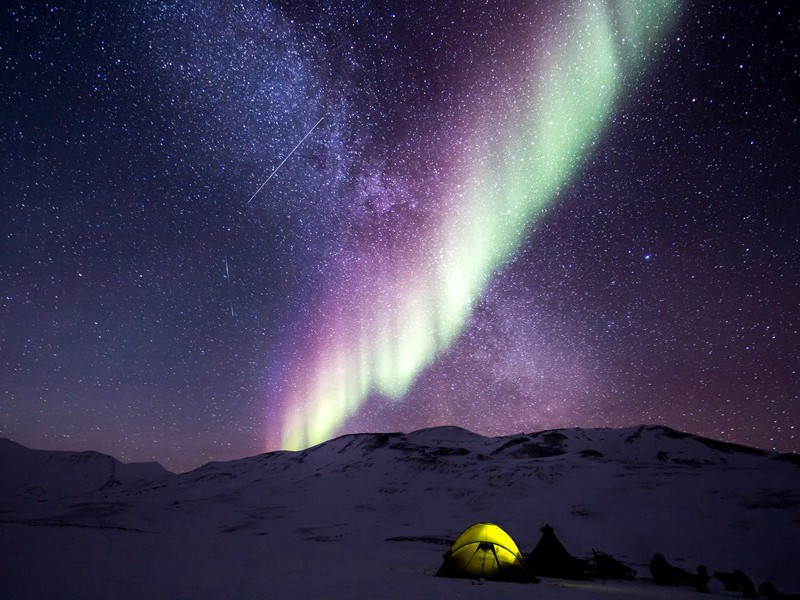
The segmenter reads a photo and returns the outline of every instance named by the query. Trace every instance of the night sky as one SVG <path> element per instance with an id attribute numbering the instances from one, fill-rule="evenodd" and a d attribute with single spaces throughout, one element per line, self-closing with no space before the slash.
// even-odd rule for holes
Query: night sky
<path id="1" fill-rule="evenodd" d="M 174 471 L 284 447 L 300 448 L 345 432 L 399 430 L 453 423 L 489 436 L 562 427 L 611 427 L 653 423 L 767 449 L 800 452 L 800 8 L 796 2 L 503 2 L 467 0 L 439 2 L 42 2 L 3 2 L 0 17 L 0 435 L 37 448 L 102 450 L 124 460 L 157 460 Z"/>

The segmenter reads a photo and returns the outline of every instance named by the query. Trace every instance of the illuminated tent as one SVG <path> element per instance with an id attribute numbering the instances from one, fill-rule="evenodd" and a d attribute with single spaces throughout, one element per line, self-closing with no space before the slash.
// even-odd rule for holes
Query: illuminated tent
<path id="1" fill-rule="evenodd" d="M 444 557 L 444 561 L 436 576 L 511 581 L 535 581 L 527 569 L 524 559 L 512 538 L 500 527 L 491 523 L 477 523 L 466 530 L 456 541 Z"/>

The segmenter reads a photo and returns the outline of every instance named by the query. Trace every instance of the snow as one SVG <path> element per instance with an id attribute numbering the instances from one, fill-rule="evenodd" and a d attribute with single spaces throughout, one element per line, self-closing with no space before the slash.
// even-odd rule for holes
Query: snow
<path id="1" fill-rule="evenodd" d="M 156 465 L 125 465 L 98 453 L 51 453 L 27 449 L 3 439 L 0 447 L 0 596 L 18 598 L 65 596 L 87 598 L 127 597 L 184 598 L 226 597 L 517 598 L 670 598 L 697 597 L 693 589 L 655 587 L 651 582 L 572 582 L 550 579 L 532 585 L 433 578 L 445 550 L 465 528 L 480 520 L 501 524 L 525 554 L 538 542 L 540 527 L 549 522 L 572 555 L 589 558 L 592 548 L 611 553 L 648 578 L 647 562 L 659 551 L 672 563 L 692 571 L 702 562 L 712 572 L 742 568 L 757 584 L 769 579 L 780 589 L 800 591 L 800 517 L 800 466 L 796 457 L 727 446 L 657 426 L 622 429 L 571 429 L 489 439 L 452 426 L 410 433 L 346 435 L 302 452 L 279 452 L 223 463 L 212 463 L 180 476 L 168 473 Z M 717 581 L 711 581 L 713 595 L 726 597 Z M 107 487 L 110 476 L 121 484 Z"/>
<path id="2" fill-rule="evenodd" d="M 96 491 L 102 487 L 133 486 L 142 482 L 150 483 L 167 478 L 172 474 L 157 463 L 122 463 L 110 456 L 93 451 L 77 452 L 32 450 L 5 438 L 0 438 L 0 501 L 23 496 L 30 499 L 35 499 L 75 496 Z"/>

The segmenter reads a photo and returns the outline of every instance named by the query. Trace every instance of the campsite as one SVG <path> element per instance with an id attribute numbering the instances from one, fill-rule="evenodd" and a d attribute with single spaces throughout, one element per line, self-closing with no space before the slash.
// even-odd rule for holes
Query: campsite
<path id="1" fill-rule="evenodd" d="M 680 600 L 692 598 L 800 599 L 800 0 L 36 0 L 0 1 L 0 600 Z"/>
<path id="2" fill-rule="evenodd" d="M 414 432 L 346 435 L 301 452 L 276 452 L 224 463 L 212 463 L 178 476 L 153 465 L 125 465 L 101 454 L 34 451 L 5 440 L 0 443 L 0 518 L 2 586 L 14 599 L 63 595 L 86 598 L 263 597 L 267 589 L 272 597 L 477 598 L 692 598 L 699 594 L 691 585 L 655 585 L 647 565 L 660 552 L 669 563 L 693 574 L 702 563 L 710 574 L 744 571 L 757 587 L 767 581 L 786 593 L 800 589 L 797 507 L 800 502 L 800 467 L 797 457 L 736 446 L 658 426 L 619 429 L 570 429 L 488 438 L 451 426 Z M 635 579 L 598 578 L 590 573 L 553 573 L 544 560 L 538 584 L 435 576 L 462 533 L 469 553 L 535 563 L 539 553 L 563 563 L 564 553 L 576 561 L 572 569 L 597 563 L 597 556 L 608 555 L 636 572 Z M 742 593 L 726 591 L 720 579 L 707 581 L 711 596 L 742 597 Z M 479 522 L 496 523 L 491 527 L 469 528 Z M 496 543 L 511 552 L 498 554 Z"/>

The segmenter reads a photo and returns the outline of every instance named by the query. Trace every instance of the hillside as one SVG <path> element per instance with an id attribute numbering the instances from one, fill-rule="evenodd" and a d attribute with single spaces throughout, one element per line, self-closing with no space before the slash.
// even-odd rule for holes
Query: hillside
<path id="1" fill-rule="evenodd" d="M 77 452 L 33 450 L 5 438 L 0 438 L 0 500 L 15 500 L 28 501 L 71 497 L 120 487 L 129 488 L 138 484 L 163 480 L 172 474 L 156 462 L 142 463 L 122 463 L 110 456 L 95 451 Z"/>
<path id="2" fill-rule="evenodd" d="M 441 597 L 456 591 L 466 597 L 494 597 L 501 587 L 509 597 L 529 597 L 529 586 L 433 579 L 443 553 L 462 530 L 476 521 L 494 521 L 504 527 L 526 554 L 537 543 L 540 527 L 548 522 L 573 555 L 589 557 L 593 548 L 614 554 L 648 577 L 646 565 L 656 551 L 689 570 L 705 563 L 711 572 L 744 569 L 756 583 L 769 579 L 782 589 L 800 590 L 800 463 L 797 456 L 766 452 L 678 432 L 660 425 L 619 429 L 570 429 L 488 438 L 451 426 L 413 432 L 345 435 L 301 452 L 275 452 L 225 463 L 212 463 L 178 476 L 153 465 L 123 465 L 96 453 L 42 453 L 4 441 L 0 446 L 0 531 L 4 539 L 0 563 L 12 566 L 3 583 L 17 598 L 49 595 L 56 585 L 81 597 L 121 596 L 260 597 L 268 589 L 282 597 Z M 650 583 L 569 583 L 547 579 L 536 587 L 538 597 L 681 597 L 694 591 L 658 588 Z M 30 575 L 33 565 L 52 574 L 46 582 Z M 104 485 L 112 477 L 120 484 Z"/>

